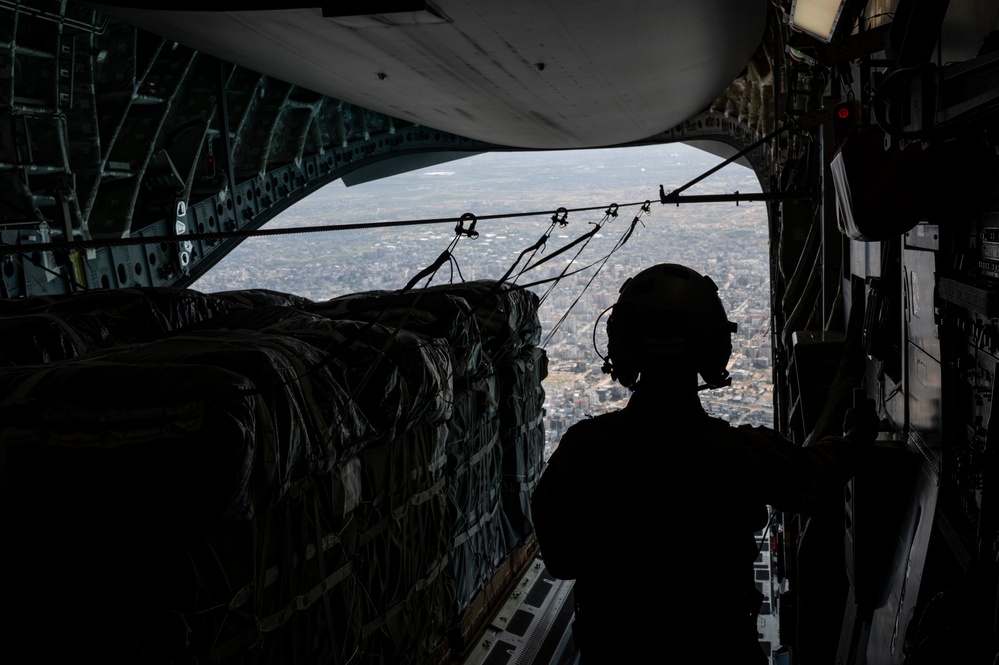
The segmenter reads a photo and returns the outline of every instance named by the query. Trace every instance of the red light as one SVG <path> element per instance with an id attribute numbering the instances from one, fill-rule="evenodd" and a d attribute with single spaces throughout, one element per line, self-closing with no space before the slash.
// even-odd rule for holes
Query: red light
<path id="1" fill-rule="evenodd" d="M 837 111 L 837 116 L 841 119 L 847 119 L 850 115 L 850 109 L 847 107 L 840 107 Z"/>

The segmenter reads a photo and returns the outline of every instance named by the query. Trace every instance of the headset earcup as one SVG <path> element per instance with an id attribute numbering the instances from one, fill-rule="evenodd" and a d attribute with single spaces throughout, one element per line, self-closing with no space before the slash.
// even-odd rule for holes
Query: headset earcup
<path id="1" fill-rule="evenodd" d="M 727 366 L 731 353 L 731 332 L 734 328 L 727 318 L 715 284 L 711 279 L 683 266 L 672 264 L 659 264 L 643 271 L 626 281 L 607 321 L 608 351 L 604 369 L 628 388 L 637 380 L 643 366 L 668 362 L 686 361 L 711 386 L 724 385 L 728 377 Z"/>

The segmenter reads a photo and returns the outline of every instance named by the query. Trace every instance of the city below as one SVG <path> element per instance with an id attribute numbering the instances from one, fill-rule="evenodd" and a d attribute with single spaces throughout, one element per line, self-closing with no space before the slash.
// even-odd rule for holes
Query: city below
<path id="1" fill-rule="evenodd" d="M 766 211 L 763 204 L 710 203 L 664 206 L 658 202 L 658 185 L 673 190 L 721 161 L 717 157 L 681 144 L 640 148 L 546 153 L 498 153 L 477 156 L 349 188 L 335 182 L 286 211 L 265 228 L 301 227 L 350 223 L 459 217 L 468 211 L 479 216 L 549 211 L 545 213 L 477 222 L 478 238 L 460 237 L 451 250 L 454 260 L 434 274 L 432 284 L 503 277 L 523 251 L 551 229 L 547 244 L 518 263 L 512 274 L 601 226 L 593 237 L 516 279 L 521 285 L 565 275 L 560 280 L 529 287 L 542 298 L 539 314 L 549 373 L 545 381 L 548 454 L 567 427 L 581 419 L 625 406 L 630 393 L 601 371 L 606 347 L 606 314 L 626 278 L 655 263 L 680 263 L 713 277 L 730 319 L 738 324 L 730 366 L 733 386 L 700 393 L 705 410 L 734 424 L 773 425 L 770 322 L 769 249 Z M 453 223 L 265 237 L 245 241 L 192 287 L 203 292 L 269 288 L 318 300 L 364 291 L 400 289 L 456 240 Z M 733 164 L 687 192 L 715 194 L 760 191 L 752 171 Z M 595 210 L 568 213 L 564 225 L 554 223 L 550 215 L 558 208 Z M 648 213 L 641 213 L 643 202 L 653 200 Z M 637 215 L 633 232 L 621 246 Z"/>

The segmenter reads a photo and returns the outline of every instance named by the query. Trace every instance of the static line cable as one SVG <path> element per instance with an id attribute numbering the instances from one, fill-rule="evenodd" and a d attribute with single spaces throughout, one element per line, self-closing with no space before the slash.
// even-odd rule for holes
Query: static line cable
<path id="1" fill-rule="evenodd" d="M 565 277 L 570 277 L 579 274 L 596 266 L 610 256 L 616 250 L 612 250 L 608 254 L 603 256 L 596 260 L 560 275 L 553 277 L 537 280 L 529 283 L 521 284 L 511 284 L 511 288 L 524 290 L 532 287 L 557 281 Z"/>
<path id="2" fill-rule="evenodd" d="M 512 284 L 511 288 L 516 289 L 525 290 L 535 286 L 556 282 L 565 277 L 570 277 L 583 272 L 597 265 L 601 259 L 567 272 L 563 275 L 536 280 L 525 284 Z"/>
<path id="3" fill-rule="evenodd" d="M 501 280 L 497 281 L 485 296 L 479 299 L 472 307 L 472 314 L 479 309 L 502 288 L 503 284 L 507 282 L 509 276 L 519 263 L 521 258 L 529 251 L 537 252 L 538 248 L 544 246 L 556 226 L 567 226 L 568 209 L 560 206 L 551 217 L 551 224 L 544 234 L 534 244 L 523 251 Z M 563 268 L 562 273 L 551 279 L 538 281 L 526 286 L 510 284 L 511 288 L 525 290 L 530 286 L 546 283 L 551 283 L 549 289 L 540 297 L 533 311 L 535 315 L 556 284 L 565 276 L 568 269 L 577 258 L 585 247 L 585 244 L 570 262 Z M 598 223 L 594 229 L 574 241 L 554 254 L 550 258 L 558 255 L 582 241 L 592 238 L 607 220 L 608 208 L 603 219 Z M 544 261 L 530 265 L 525 265 L 517 275 L 514 281 L 528 270 Z M 503 348 L 511 343 L 508 339 Z M 617 204 L 612 204 L 615 211 Z"/>
<path id="4" fill-rule="evenodd" d="M 452 278 L 453 280 L 454 260 L 452 253 L 460 239 L 464 236 L 471 238 L 477 238 L 479 234 L 475 229 L 477 218 L 470 212 L 462 215 L 455 227 L 455 235 L 444 252 L 429 266 L 421 271 L 410 280 L 404 288 L 404 292 L 414 288 L 419 281 L 425 277 L 430 277 L 424 287 L 426 288 L 436 273 L 445 262 L 449 262 L 452 268 Z M 464 225 L 466 221 L 471 222 L 466 230 Z"/>
<path id="5" fill-rule="evenodd" d="M 514 269 L 527 252 L 531 250 L 531 255 L 527 260 L 524 267 L 517 274 L 512 281 L 514 284 L 528 269 L 528 265 L 534 258 L 539 250 L 546 246 L 551 234 L 557 226 L 563 228 L 568 225 L 568 210 L 561 206 L 551 218 L 552 223 L 547 230 L 535 244 L 525 249 L 500 281 L 506 281 Z"/>
<path id="6" fill-rule="evenodd" d="M 618 205 L 615 203 L 606 209 L 604 216 L 592 229 L 564 247 L 545 258 L 536 262 L 524 270 L 530 270 L 558 256 L 571 248 L 581 244 L 575 255 L 567 262 L 560 273 L 540 298 L 538 308 L 542 305 L 558 283 L 566 274 L 588 245 L 591 240 L 606 224 L 617 216 Z"/>
<path id="7" fill-rule="evenodd" d="M 506 272 L 472 308 L 473 313 L 481 307 L 501 290 L 504 284 L 508 283 L 510 276 L 527 253 L 532 251 L 531 258 L 535 256 L 539 248 L 544 247 L 549 239 L 552 232 L 556 226 L 566 226 L 568 212 L 564 207 L 560 207 L 551 218 L 552 223 L 549 227 L 535 243 L 524 249 Z M 509 284 L 512 288 L 516 281 L 527 269 L 525 265 Z M 529 258 L 526 263 L 530 262 Z"/>
<path id="8" fill-rule="evenodd" d="M 433 274 L 446 262 L 450 260 L 451 256 L 449 251 L 445 249 L 431 265 L 425 268 L 415 275 L 406 285 L 403 289 L 403 292 L 407 292 L 415 287 L 419 281 L 428 276 L 432 279 Z"/>
<path id="9" fill-rule="evenodd" d="M 582 245 L 573 257 L 566 264 L 558 278 L 551 285 L 542 297 L 539 306 L 546 300 L 560 280 L 567 275 L 569 269 L 581 255 L 595 235 L 600 232 L 604 225 L 617 218 L 617 212 L 620 207 L 617 203 L 611 203 L 604 212 L 604 218 L 589 231 L 559 250 L 524 269 L 525 271 L 533 269 L 581 243 Z M 647 200 L 642 206 L 643 211 L 649 202 Z M 619 245 L 610 251 L 613 255 Z M 610 253 L 604 260 L 610 257 Z"/>
<path id="10" fill-rule="evenodd" d="M 34 243 L 27 245 L 12 245 L 0 242 L 0 256 L 12 254 L 24 254 L 42 251 L 65 251 L 85 249 L 95 249 L 193 241 L 212 243 L 225 240 L 300 234 L 358 230 L 424 225 L 452 224 L 456 221 L 454 217 L 402 220 L 266 229 L 246 230 L 206 233 L 198 233 L 164 236 L 136 236 L 125 238 L 112 238 L 42 243 Z M 585 212 L 603 210 L 606 206 L 590 206 L 586 207 L 541 211 L 506 213 L 478 216 L 477 221 L 521 218 L 553 215 L 562 212 Z M 622 204 L 620 207 L 641 206 L 641 202 Z"/>
<path id="11" fill-rule="evenodd" d="M 542 348 L 546 347 L 564 322 L 572 310 L 592 284 L 607 262 L 613 254 L 624 246 L 630 238 L 642 215 L 650 211 L 651 202 L 647 200 L 640 211 L 633 219 L 626 232 L 599 264 L 583 288 L 550 331 L 541 344 Z"/>
<path id="12" fill-rule="evenodd" d="M 526 289 L 530 286 L 545 283 L 550 283 L 549 288 L 540 296 L 536 305 L 534 306 L 533 311 L 536 314 L 560 280 L 569 275 L 579 273 L 599 264 L 603 267 L 600 259 L 586 266 L 570 272 L 569 269 L 580 256 L 585 249 L 588 243 L 605 224 L 617 217 L 619 205 L 613 202 L 605 211 L 604 217 L 599 222 L 595 224 L 593 229 L 571 243 L 554 254 L 551 258 L 561 253 L 567 249 L 575 246 L 581 242 L 585 241 L 576 254 L 565 266 L 559 274 L 553 278 L 536 282 L 529 285 L 512 285 L 512 288 L 522 289 Z M 604 264 L 609 258 L 611 254 L 623 244 L 623 241 L 618 241 L 613 249 L 602 260 Z M 538 265 L 545 261 L 540 261 L 531 266 L 526 267 L 521 273 Z M 554 224 L 558 224 L 560 220 L 557 213 L 552 219 Z M 556 325 L 556 329 L 565 319 L 568 313 L 568 311 Z M 647 200 L 643 206 L 643 211 L 649 203 Z M 590 284 L 595 276 L 595 275 L 590 278 Z M 547 339 L 542 345 L 542 347 L 547 343 Z M 597 272 L 601 269 L 598 267 Z M 560 221 L 564 221 L 564 217 Z M 550 339 L 551 335 L 547 337 Z"/>
<path id="13" fill-rule="evenodd" d="M 457 272 L 460 282 L 464 284 L 465 279 L 461 271 L 460 266 L 456 258 L 452 256 L 450 261 L 450 265 L 452 270 L 451 275 L 449 282 L 450 284 L 454 284 L 454 272 Z"/>
<path id="14" fill-rule="evenodd" d="M 633 219 L 628 229 L 625 234 L 619 242 L 611 251 L 608 257 L 626 244 L 631 237 L 638 223 L 641 223 L 640 219 L 643 214 L 650 214 L 651 208 L 651 201 L 647 199 L 639 212 Z"/>
<path id="15" fill-rule="evenodd" d="M 568 264 L 570 265 L 577 258 L 591 238 L 597 234 L 605 223 L 610 219 L 616 218 L 619 205 L 613 202 L 606 210 L 604 218 L 589 231 L 563 247 L 544 258 L 526 267 L 522 272 L 527 272 L 555 258 L 581 243 L 585 244 Z M 648 204 L 647 200 L 644 205 Z"/>

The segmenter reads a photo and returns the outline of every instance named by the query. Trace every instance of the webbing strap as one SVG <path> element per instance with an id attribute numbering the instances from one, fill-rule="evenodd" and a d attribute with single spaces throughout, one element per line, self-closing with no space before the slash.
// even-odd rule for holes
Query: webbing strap
<path id="1" fill-rule="evenodd" d="M 483 514 L 477 522 L 464 532 L 455 536 L 453 549 L 456 549 L 468 541 L 471 537 L 475 535 L 488 524 L 495 520 L 501 507 L 498 501 L 490 511 Z"/>
<path id="2" fill-rule="evenodd" d="M 381 614 L 364 625 L 361 629 L 362 639 L 366 639 L 386 625 L 389 621 L 401 612 L 411 608 L 417 592 L 422 592 L 430 586 L 450 562 L 449 557 L 444 555 L 429 567 L 426 576 L 414 582 L 404 597 Z"/>
<path id="3" fill-rule="evenodd" d="M 210 663 L 220 663 L 259 640 L 261 633 L 272 631 L 287 623 L 296 613 L 306 609 L 356 572 L 353 562 L 349 562 L 326 577 L 306 593 L 294 596 L 283 608 L 265 617 L 258 619 L 255 625 L 242 631 L 235 637 L 203 657 L 199 662 Z"/>

